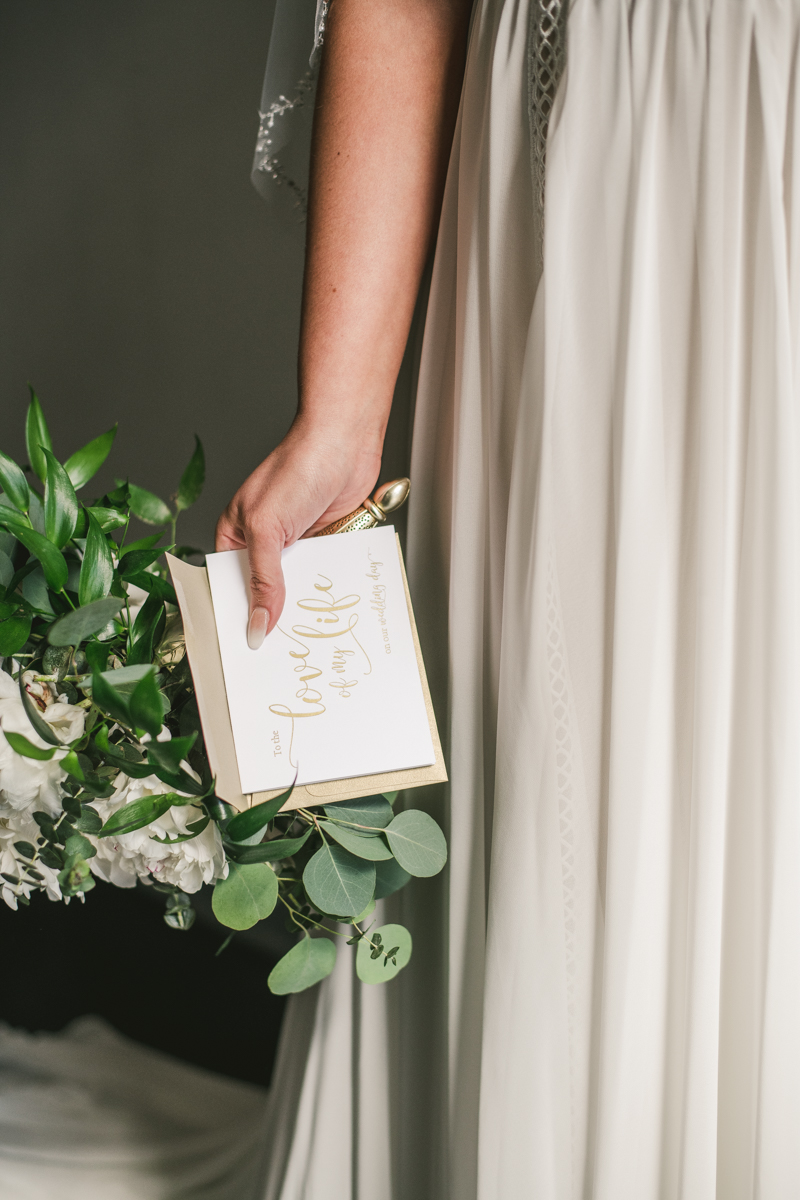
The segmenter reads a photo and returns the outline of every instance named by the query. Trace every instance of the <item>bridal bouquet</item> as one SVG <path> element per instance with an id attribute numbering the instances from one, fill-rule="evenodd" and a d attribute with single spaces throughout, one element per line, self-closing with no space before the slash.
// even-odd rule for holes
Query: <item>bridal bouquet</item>
<path id="1" fill-rule="evenodd" d="M 437 824 L 421 810 L 393 811 L 394 794 L 280 813 L 292 791 L 239 813 L 217 796 L 203 741 L 176 598 L 161 558 L 166 549 L 182 559 L 201 552 L 175 544 L 177 518 L 200 496 L 206 470 L 199 438 L 170 505 L 126 480 L 88 505 L 77 497 L 111 452 L 116 426 L 61 462 L 55 456 L 41 405 L 32 390 L 26 421 L 27 468 L 0 453 L 0 885 L 3 900 L 14 909 L 40 890 L 52 900 L 84 899 L 97 877 L 119 887 L 151 886 L 165 895 L 167 924 L 188 931 L 196 917 L 190 899 L 203 885 L 213 885 L 212 908 L 220 924 L 233 932 L 250 928 L 280 905 L 299 940 L 271 971 L 268 986 L 277 994 L 302 991 L 331 973 L 336 959 L 335 936 L 356 947 L 356 973 L 367 984 L 388 981 L 410 961 L 412 939 L 404 926 L 367 924 L 378 900 L 400 889 L 411 877 L 436 875 L 446 861 L 446 842 Z M 159 529 L 150 536 L 128 541 L 131 516 Z"/>

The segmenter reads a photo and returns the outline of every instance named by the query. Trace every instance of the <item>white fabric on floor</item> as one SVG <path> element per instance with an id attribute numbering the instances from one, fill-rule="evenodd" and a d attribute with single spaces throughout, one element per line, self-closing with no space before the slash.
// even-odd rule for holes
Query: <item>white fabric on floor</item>
<path id="1" fill-rule="evenodd" d="M 236 1200 L 252 1196 L 260 1160 L 260 1135 L 267 1092 L 260 1088 L 228 1079 L 178 1061 L 124 1038 L 99 1018 L 86 1017 L 72 1023 L 61 1033 L 29 1034 L 0 1025 L 0 1196 L 5 1200 Z"/>

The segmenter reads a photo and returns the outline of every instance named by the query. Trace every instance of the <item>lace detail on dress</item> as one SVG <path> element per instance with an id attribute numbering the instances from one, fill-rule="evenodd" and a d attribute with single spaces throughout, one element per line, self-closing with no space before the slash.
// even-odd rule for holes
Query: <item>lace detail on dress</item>
<path id="1" fill-rule="evenodd" d="M 530 124 L 532 168 L 534 196 L 540 219 L 540 227 L 543 232 L 547 140 L 549 120 L 566 57 L 566 28 L 569 0 L 531 0 L 528 63 L 528 104 Z"/>
<path id="2" fill-rule="evenodd" d="M 573 1137 L 575 1132 L 574 1109 L 575 1087 L 575 1050 L 574 1043 L 577 982 L 577 932 L 578 904 L 576 867 L 577 837 L 574 796 L 574 737 L 572 726 L 568 673 L 556 571 L 551 547 L 548 557 L 546 601 L 547 621 L 547 658 L 553 716 L 557 797 L 563 904 L 566 990 L 570 1038 L 570 1091 L 573 1107 Z"/>

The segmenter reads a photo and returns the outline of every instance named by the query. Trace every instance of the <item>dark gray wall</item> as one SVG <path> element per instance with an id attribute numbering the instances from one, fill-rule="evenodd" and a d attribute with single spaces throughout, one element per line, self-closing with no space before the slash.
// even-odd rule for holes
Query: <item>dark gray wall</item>
<path id="1" fill-rule="evenodd" d="M 44 403 L 58 453 L 66 455 L 117 420 L 121 423 L 115 453 L 99 484 L 120 473 L 166 496 L 174 488 L 198 432 L 207 452 L 208 480 L 202 502 L 180 519 L 179 538 L 211 549 L 215 519 L 241 481 L 287 429 L 295 407 L 295 361 L 302 262 L 302 229 L 271 215 L 248 181 L 274 0 L 2 0 L 0 18 L 0 447 L 24 459 L 22 425 L 30 379 Z"/>

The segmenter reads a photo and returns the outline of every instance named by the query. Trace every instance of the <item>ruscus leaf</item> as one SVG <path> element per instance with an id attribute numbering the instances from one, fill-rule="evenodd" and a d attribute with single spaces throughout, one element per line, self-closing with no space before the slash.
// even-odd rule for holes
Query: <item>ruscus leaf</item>
<path id="1" fill-rule="evenodd" d="M 139 682 L 130 697 L 130 712 L 131 718 L 135 725 L 155 737 L 160 733 L 163 722 L 163 708 L 161 702 L 161 696 L 156 679 L 155 669 L 151 669 Z"/>
<path id="2" fill-rule="evenodd" d="M 40 562 L 48 585 L 54 592 L 60 592 L 66 583 L 68 576 L 68 565 L 61 551 L 42 534 L 23 524 L 9 519 L 5 510 L 0 510 L 0 520 L 13 534 Z"/>
<path id="3" fill-rule="evenodd" d="M 33 388 L 29 384 L 30 402 L 27 413 L 25 433 L 27 450 L 31 467 L 42 483 L 46 481 L 47 467 L 44 449 L 52 451 L 52 442 L 39 400 Z"/>
<path id="4" fill-rule="evenodd" d="M 0 485 L 7 496 L 18 509 L 27 513 L 30 503 L 30 492 L 27 481 L 23 472 L 16 462 L 0 451 Z"/>
<path id="5" fill-rule="evenodd" d="M 226 839 L 235 842 L 243 842 L 261 832 L 277 814 L 293 793 L 294 784 L 288 790 L 273 798 L 244 811 L 231 820 L 226 829 Z"/>
<path id="6" fill-rule="evenodd" d="M 113 578 L 113 564 L 111 552 L 106 537 L 93 514 L 87 513 L 89 524 L 83 561 L 81 565 L 78 592 L 80 605 L 84 606 L 108 596 Z"/>
<path id="7" fill-rule="evenodd" d="M 153 525 L 166 525 L 172 521 L 172 512 L 163 500 L 154 494 L 133 484 L 129 484 L 130 500 L 131 511 L 143 522 Z"/>
<path id="8" fill-rule="evenodd" d="M 89 442 L 83 447 L 68 458 L 64 466 L 75 490 L 80 490 L 96 473 L 107 457 L 112 447 L 117 430 L 116 423 L 112 429 Z"/>
<path id="9" fill-rule="evenodd" d="M 11 656 L 21 649 L 28 639 L 31 629 L 32 619 L 30 613 L 18 613 L 0 622 L 0 658 Z"/>
<path id="10" fill-rule="evenodd" d="M 45 483 L 44 502 L 45 529 L 47 538 L 61 550 L 73 535 L 77 522 L 79 507 L 74 489 L 66 472 L 50 450 L 43 449 L 47 465 L 47 474 Z"/>
<path id="11" fill-rule="evenodd" d="M 7 730 L 3 730 L 4 736 L 14 752 L 22 756 L 39 761 L 50 761 L 56 752 L 55 747 L 44 749 L 35 745 L 24 736 Z"/>
<path id="12" fill-rule="evenodd" d="M 199 438 L 195 435 L 195 449 L 189 462 L 181 478 L 176 498 L 176 507 L 179 512 L 184 510 L 193 504 L 201 494 L 205 478 L 205 461 L 203 447 Z"/>

